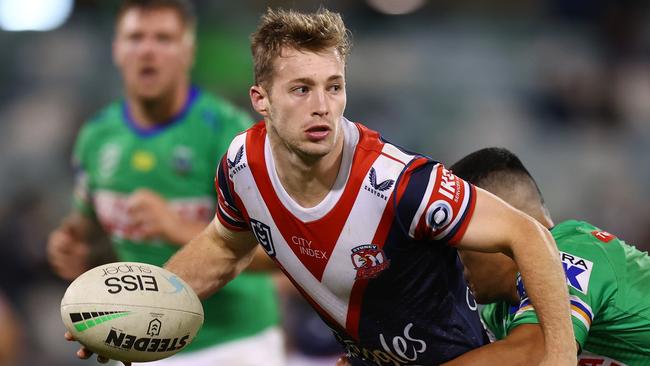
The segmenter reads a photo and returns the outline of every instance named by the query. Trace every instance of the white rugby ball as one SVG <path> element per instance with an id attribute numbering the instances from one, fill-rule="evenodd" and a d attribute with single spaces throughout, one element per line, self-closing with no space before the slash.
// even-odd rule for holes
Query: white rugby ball
<path id="1" fill-rule="evenodd" d="M 202 305 L 197 296 L 187 284 L 174 274 L 162 268 L 148 264 L 133 262 L 117 262 L 99 266 L 87 271 L 70 284 L 65 293 L 60 306 L 62 319 L 66 327 L 79 342 L 95 353 L 120 361 L 139 362 L 153 361 L 168 357 L 185 348 L 193 339 L 202 325 L 204 317 Z"/>

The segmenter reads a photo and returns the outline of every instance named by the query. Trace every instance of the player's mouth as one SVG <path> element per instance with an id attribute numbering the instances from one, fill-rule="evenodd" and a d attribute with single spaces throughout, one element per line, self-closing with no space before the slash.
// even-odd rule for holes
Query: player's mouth
<path id="1" fill-rule="evenodd" d="M 313 142 L 317 142 L 325 139 L 330 134 L 331 130 L 328 125 L 317 125 L 309 128 L 305 131 L 305 133 L 307 137 L 307 139 Z"/>
<path id="2" fill-rule="evenodd" d="M 146 81 L 151 81 L 157 77 L 158 73 L 158 69 L 154 67 L 150 66 L 143 66 L 145 67 L 141 67 L 138 74 L 141 80 Z"/>

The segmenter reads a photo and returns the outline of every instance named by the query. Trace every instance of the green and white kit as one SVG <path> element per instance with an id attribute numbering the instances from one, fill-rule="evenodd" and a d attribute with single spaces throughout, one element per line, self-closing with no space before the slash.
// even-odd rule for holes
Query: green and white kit
<path id="1" fill-rule="evenodd" d="M 551 231 L 559 249 L 567 280 L 571 302 L 572 318 L 576 339 L 581 348 L 579 366 L 635 366 L 650 365 L 650 256 L 612 235 L 585 222 L 570 220 L 555 226 Z M 502 302 L 485 306 L 481 315 L 488 329 L 498 340 L 503 338 L 519 324 L 538 323 L 538 319 L 519 277 L 517 284 L 521 302 L 515 306 Z"/>
<path id="2" fill-rule="evenodd" d="M 174 210 L 184 218 L 205 220 L 206 224 L 213 218 L 217 197 L 214 184 L 215 173 L 220 159 L 234 136 L 251 125 L 249 117 L 225 101 L 192 87 L 182 113 L 161 126 L 145 130 L 136 126 L 131 119 L 125 102 L 113 103 L 84 125 L 76 141 L 73 158 L 76 170 L 75 206 L 86 215 L 97 220 L 110 235 L 119 261 L 143 262 L 161 266 L 181 247 L 161 240 L 144 240 L 128 216 L 127 198 L 137 189 L 150 189 L 165 198 Z M 271 278 L 264 275 L 243 273 L 216 294 L 203 302 L 205 314 L 205 322 L 197 337 L 187 348 L 189 352 L 254 335 L 268 328 L 279 324 L 278 305 Z"/>

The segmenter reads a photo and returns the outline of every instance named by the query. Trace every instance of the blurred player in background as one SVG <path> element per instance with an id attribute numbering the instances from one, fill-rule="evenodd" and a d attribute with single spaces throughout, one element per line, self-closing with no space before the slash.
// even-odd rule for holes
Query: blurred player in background
<path id="1" fill-rule="evenodd" d="M 256 84 L 249 89 L 253 106 L 265 119 L 234 139 L 222 160 L 217 176 L 219 199 L 217 218 L 195 239 L 178 252 L 166 266 L 189 282 L 202 297 L 218 290 L 245 268 L 259 242 L 329 325 L 349 353 L 352 365 L 435 365 L 485 344 L 486 340 L 474 302 L 465 283 L 455 248 L 509 253 L 522 269 L 531 295 L 543 319 L 546 344 L 545 365 L 576 365 L 576 352 L 562 268 L 552 238 L 538 223 L 482 190 L 474 188 L 428 158 L 408 153 L 381 139 L 378 133 L 342 117 L 346 104 L 345 67 L 349 46 L 347 30 L 339 15 L 323 9 L 314 14 L 268 10 L 252 38 Z"/>
<path id="2" fill-rule="evenodd" d="M 119 260 L 144 262 L 162 266 L 174 252 L 202 230 L 213 216 L 217 199 L 214 187 L 214 172 L 231 139 L 251 123 L 247 115 L 224 100 L 190 85 L 189 72 L 193 63 L 196 18 L 190 2 L 181 0 L 123 1 L 117 17 L 113 51 L 114 60 L 122 75 L 125 89 L 125 99 L 111 104 L 83 127 L 78 136 L 74 151 L 74 165 L 76 170 L 75 209 L 50 236 L 48 244 L 49 260 L 55 271 L 63 278 L 72 280 L 92 266 L 91 245 L 101 238 L 102 229 L 108 232 Z M 199 334 L 184 352 L 173 358 L 152 363 L 158 365 L 282 365 L 284 361 L 283 339 L 279 329 L 278 305 L 271 280 L 265 275 L 246 273 L 217 294 L 204 301 L 205 322 Z"/>
<path id="3" fill-rule="evenodd" d="M 537 184 L 517 156 L 503 148 L 486 148 L 470 154 L 452 166 L 451 170 L 461 178 L 493 193 L 534 218 L 550 230 L 559 248 L 569 290 L 573 324 L 576 341 L 580 349 L 579 366 L 650 365 L 650 256 L 626 244 L 615 236 L 586 222 L 570 220 L 554 225 Z M 482 310 L 482 317 L 489 329 L 499 341 L 466 354 L 453 362 L 454 365 L 502 365 L 504 360 L 513 365 L 537 364 L 543 356 L 544 340 L 535 309 L 530 302 L 516 265 L 510 258 L 498 253 L 479 253 L 461 250 L 460 254 L 465 267 L 465 274 L 478 303 L 491 303 Z"/>

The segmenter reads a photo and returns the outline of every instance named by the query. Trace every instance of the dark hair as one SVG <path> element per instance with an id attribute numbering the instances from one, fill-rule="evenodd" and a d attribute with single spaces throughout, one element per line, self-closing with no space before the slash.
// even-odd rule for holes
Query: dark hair
<path id="1" fill-rule="evenodd" d="M 268 82 L 272 77 L 274 60 L 279 57 L 283 47 L 289 47 L 298 50 L 306 50 L 317 52 L 332 47 L 336 48 L 344 62 L 351 48 L 349 33 L 344 24 L 340 14 L 321 8 L 317 12 L 305 14 L 292 10 L 274 10 L 269 8 L 263 16 L 257 29 L 251 36 L 251 47 L 254 65 L 254 75 L 256 85 L 261 85 Z"/>
<path id="2" fill-rule="evenodd" d="M 196 13 L 192 2 L 188 0 L 123 0 L 117 13 L 116 19 L 118 22 L 127 11 L 134 8 L 147 9 L 169 8 L 175 10 L 184 24 L 186 26 L 193 31 L 195 30 L 197 21 Z"/>
<path id="3" fill-rule="evenodd" d="M 541 201 L 544 202 L 540 189 L 532 176 L 517 156 L 506 148 L 490 147 L 484 148 L 469 154 L 451 166 L 450 170 L 457 176 L 468 182 L 477 186 L 482 187 L 489 178 L 495 174 L 520 175 L 526 175 L 531 181 L 538 193 Z"/>

